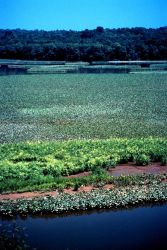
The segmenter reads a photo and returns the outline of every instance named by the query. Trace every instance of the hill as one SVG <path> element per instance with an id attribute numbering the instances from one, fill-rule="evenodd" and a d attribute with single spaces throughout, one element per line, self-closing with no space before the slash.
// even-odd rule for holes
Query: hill
<path id="1" fill-rule="evenodd" d="M 89 61 L 87 62 L 96 61 L 121 60 L 163 60 L 167 59 L 167 27 L 163 27 L 155 29 L 148 29 L 139 27 L 133 28 L 105 29 L 100 26 L 93 30 L 86 29 L 82 31 L 75 31 L 71 30 L 67 31 L 63 30 L 48 31 L 40 30 L 35 30 L 31 31 L 18 29 L 12 30 L 8 30 L 0 29 L 0 58 L 7 59 L 16 59 L 39 60 L 77 61 Z"/>

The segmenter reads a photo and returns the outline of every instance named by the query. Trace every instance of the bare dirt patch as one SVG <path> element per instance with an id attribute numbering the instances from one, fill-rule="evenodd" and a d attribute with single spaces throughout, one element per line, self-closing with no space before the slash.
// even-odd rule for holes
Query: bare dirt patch
<path id="1" fill-rule="evenodd" d="M 110 184 L 107 184 L 102 187 L 102 188 L 106 190 L 110 190 L 114 188 L 114 185 Z"/>
<path id="2" fill-rule="evenodd" d="M 161 166 L 161 164 L 159 163 L 152 163 L 147 166 L 137 166 L 133 163 L 129 163 L 127 164 L 122 164 L 114 168 L 109 169 L 109 173 L 114 176 L 127 175 L 131 175 L 142 174 L 146 173 L 147 174 L 160 174 L 167 173 L 167 166 Z"/>
<path id="3" fill-rule="evenodd" d="M 87 176 L 91 174 L 91 171 L 86 171 L 88 172 L 84 172 L 71 175 L 67 176 L 64 177 L 70 179 L 71 178 L 75 178 Z"/>
<path id="4" fill-rule="evenodd" d="M 77 190 L 80 192 L 89 192 L 93 190 L 94 189 L 96 189 L 91 185 L 87 186 L 82 186 Z"/>
<path id="5" fill-rule="evenodd" d="M 28 199 L 36 197 L 51 196 L 55 197 L 58 193 L 57 191 L 50 191 L 46 192 L 32 192 L 16 193 L 4 194 L 0 194 L 0 200 L 8 199 L 17 200 L 15 199 L 20 199 L 25 198 L 23 199 Z"/>
<path id="6" fill-rule="evenodd" d="M 64 189 L 64 191 L 63 189 L 64 193 L 75 194 L 79 192 L 89 192 L 97 188 L 93 187 L 95 186 L 89 185 L 87 186 L 82 186 L 77 189 L 79 190 L 74 191 L 74 189 L 70 188 L 68 189 Z"/>

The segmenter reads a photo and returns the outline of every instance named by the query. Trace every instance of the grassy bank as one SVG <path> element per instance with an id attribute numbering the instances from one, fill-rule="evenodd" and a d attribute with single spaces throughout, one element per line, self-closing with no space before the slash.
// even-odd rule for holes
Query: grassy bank
<path id="1" fill-rule="evenodd" d="M 127 139 L 118 139 L 101 140 L 81 140 L 58 142 L 43 142 L 35 143 L 31 142 L 14 144 L 0 144 L 0 153 L 1 157 L 0 162 L 0 191 L 1 193 L 9 191 L 30 191 L 35 190 L 62 189 L 68 187 L 76 187 L 82 185 L 95 184 L 95 185 L 101 181 L 110 182 L 113 177 L 109 175 L 106 170 L 119 164 L 132 161 L 137 165 L 147 165 L 151 162 L 159 161 L 163 165 L 167 165 L 167 139 L 159 138 Z M 66 176 L 83 172 L 85 171 L 90 171 L 90 175 L 88 176 L 70 179 L 67 179 Z"/>

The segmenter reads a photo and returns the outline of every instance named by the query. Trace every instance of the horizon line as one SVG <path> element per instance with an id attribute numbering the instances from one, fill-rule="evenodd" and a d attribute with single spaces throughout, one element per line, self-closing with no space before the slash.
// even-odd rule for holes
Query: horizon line
<path id="1" fill-rule="evenodd" d="M 88 28 L 77 30 L 79 29 L 74 30 L 76 29 L 49 29 L 50 30 L 46 29 L 34 28 L 33 29 L 21 28 L 1 28 L 0 26 L 0 30 L 18 30 L 35 31 L 44 31 L 48 32 L 57 31 L 72 31 L 79 32 L 83 31 L 88 30 L 92 31 L 97 29 L 98 27 L 102 27 L 105 30 L 109 30 L 126 29 L 132 29 L 139 28 L 150 29 L 154 29 L 167 28 L 167 25 L 156 27 L 149 27 L 139 26 L 125 27 L 127 26 L 123 27 L 124 26 L 115 28 L 114 27 L 110 28 L 107 28 L 99 25 L 97 26 L 96 27 L 96 28 Z"/>

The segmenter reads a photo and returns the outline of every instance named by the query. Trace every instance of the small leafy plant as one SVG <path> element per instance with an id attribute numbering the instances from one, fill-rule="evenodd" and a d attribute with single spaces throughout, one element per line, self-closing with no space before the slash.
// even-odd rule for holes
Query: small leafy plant
<path id="1" fill-rule="evenodd" d="M 149 164 L 150 162 L 150 157 L 148 155 L 144 154 L 138 154 L 134 156 L 134 160 L 136 165 L 139 166 L 145 166 Z"/>

